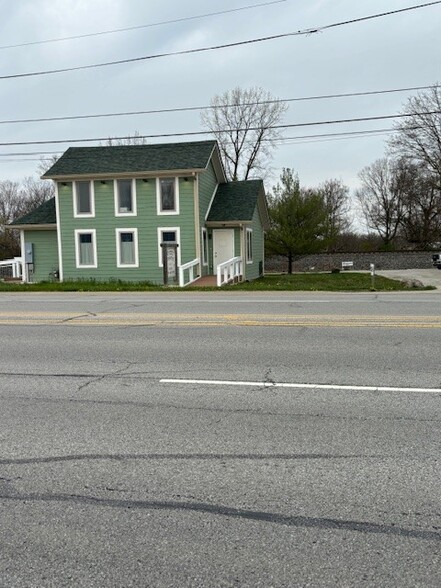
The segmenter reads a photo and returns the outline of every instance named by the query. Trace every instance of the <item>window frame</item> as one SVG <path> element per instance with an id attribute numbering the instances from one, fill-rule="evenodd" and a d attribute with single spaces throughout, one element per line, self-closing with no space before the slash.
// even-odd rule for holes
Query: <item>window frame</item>
<path id="1" fill-rule="evenodd" d="M 179 177 L 171 176 L 166 176 L 162 177 L 156 177 L 156 195 L 157 215 L 163 216 L 170 215 L 176 215 L 180 214 L 180 209 L 179 186 Z M 167 210 L 163 211 L 161 207 L 162 203 L 161 198 L 161 180 L 169 180 L 174 179 L 174 186 L 175 206 L 174 210 Z"/>
<path id="2" fill-rule="evenodd" d="M 96 229 L 75 229 L 75 244 L 76 266 L 77 269 L 96 269 L 98 266 L 97 252 L 97 248 Z M 92 234 L 92 247 L 94 259 L 94 264 L 81 264 L 80 247 L 79 237 L 84 234 Z"/>
<path id="3" fill-rule="evenodd" d="M 136 184 L 136 180 L 133 178 L 118 178 L 114 180 L 114 207 L 115 217 L 126 217 L 137 216 L 137 203 Z M 121 212 L 119 204 L 119 195 L 118 182 L 120 181 L 130 181 L 131 183 L 132 207 L 132 211 L 128 212 Z"/>
<path id="4" fill-rule="evenodd" d="M 157 236 L 158 258 L 158 266 L 163 269 L 162 256 L 162 250 L 161 243 L 163 242 L 162 237 L 162 232 L 169 232 L 173 231 L 176 232 L 176 243 L 178 244 L 177 251 L 178 267 L 182 266 L 181 265 L 181 246 L 180 227 L 157 227 Z"/>
<path id="5" fill-rule="evenodd" d="M 204 266 L 208 266 L 209 252 L 208 236 L 208 232 L 207 228 L 203 227 L 202 226 L 201 233 L 201 249 L 202 265 Z"/>
<path id="6" fill-rule="evenodd" d="M 245 242 L 246 252 L 246 263 L 248 264 L 252 264 L 253 262 L 253 241 L 252 243 L 253 235 L 253 229 L 247 227 L 246 230 L 246 238 Z"/>
<path id="7" fill-rule="evenodd" d="M 138 237 L 138 228 L 115 228 L 116 246 L 116 264 L 118 268 L 139 268 L 139 260 Z M 121 262 L 121 233 L 132 233 L 134 237 L 133 239 L 134 255 L 134 263 L 129 264 Z"/>
<path id="8" fill-rule="evenodd" d="M 73 210 L 74 218 L 91 218 L 95 217 L 95 199 L 94 180 L 74 180 L 73 183 Z M 78 196 L 79 198 L 78 189 L 78 183 L 89 183 L 90 208 L 91 212 L 85 213 L 79 212 L 78 207 Z"/>

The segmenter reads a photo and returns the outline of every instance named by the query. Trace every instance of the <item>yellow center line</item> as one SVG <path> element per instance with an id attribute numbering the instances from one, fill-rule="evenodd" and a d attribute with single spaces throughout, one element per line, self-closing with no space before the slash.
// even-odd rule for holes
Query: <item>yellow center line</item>
<path id="1" fill-rule="evenodd" d="M 104 312 L 96 314 L 43 311 L 12 311 L 0 312 L 0 325 L 61 325 L 84 326 L 132 326 L 193 327 L 220 327 L 224 326 L 263 327 L 296 327 L 387 328 L 411 328 L 428 329 L 441 328 L 441 316 L 432 316 L 416 315 L 412 316 L 390 315 L 343 315 L 319 314 L 301 315 L 269 314 L 257 315 L 249 313 L 234 314 L 170 313 L 120 313 Z"/>

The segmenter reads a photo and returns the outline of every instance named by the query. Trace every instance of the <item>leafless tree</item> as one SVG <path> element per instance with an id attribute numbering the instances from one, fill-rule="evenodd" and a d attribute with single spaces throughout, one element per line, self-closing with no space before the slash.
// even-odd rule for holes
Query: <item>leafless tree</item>
<path id="1" fill-rule="evenodd" d="M 397 158 L 403 158 L 409 162 L 426 169 L 435 185 L 439 190 L 441 186 L 441 86 L 437 83 L 429 90 L 409 98 L 402 113 L 409 115 L 395 125 L 395 132 L 389 142 L 390 151 Z"/>
<path id="2" fill-rule="evenodd" d="M 357 191 L 356 195 L 368 228 L 376 231 L 381 237 L 385 247 L 389 247 L 398 234 L 404 217 L 404 197 L 408 188 L 407 168 L 400 163 L 389 159 L 383 158 L 364 168 L 359 175 L 363 186 Z"/>
<path id="3" fill-rule="evenodd" d="M 318 188 L 318 192 L 322 197 L 326 207 L 327 213 L 327 219 L 326 238 L 329 244 L 330 251 L 335 245 L 338 237 L 341 233 L 349 231 L 351 224 L 350 216 L 349 189 L 341 180 L 333 179 L 329 179 L 322 183 Z"/>
<path id="4" fill-rule="evenodd" d="M 267 174 L 267 168 L 277 141 L 281 136 L 280 130 L 275 127 L 280 123 L 287 108 L 285 102 L 276 100 L 270 93 L 259 87 L 244 89 L 238 87 L 219 95 L 214 96 L 211 101 L 211 108 L 203 111 L 201 115 L 201 121 L 204 127 L 212 132 L 219 144 L 228 179 L 235 181 L 259 176 L 264 178 Z"/>
<path id="5" fill-rule="evenodd" d="M 118 138 L 118 139 L 110 137 L 101 145 L 105 146 L 111 146 L 134 145 L 143 145 L 148 143 L 145 137 L 141 137 L 139 132 L 135 131 L 133 135 L 129 135 L 124 138 Z"/>

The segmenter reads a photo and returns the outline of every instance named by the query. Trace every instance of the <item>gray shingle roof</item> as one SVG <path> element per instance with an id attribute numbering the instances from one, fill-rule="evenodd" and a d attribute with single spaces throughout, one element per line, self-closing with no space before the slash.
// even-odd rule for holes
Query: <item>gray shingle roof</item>
<path id="1" fill-rule="evenodd" d="M 207 220 L 214 222 L 241 221 L 248 221 L 252 220 L 255 209 L 257 205 L 259 196 L 264 191 L 263 180 L 246 180 L 244 181 L 231 182 L 224 184 L 220 184 L 217 189 Z"/>
<path id="2" fill-rule="evenodd" d="M 66 177 L 78 175 L 88 175 L 129 173 L 144 173 L 162 171 L 204 169 L 207 165 L 211 154 L 216 144 L 215 140 L 195 142 L 143 145 L 91 147 L 70 147 L 50 169 L 42 176 L 43 178 Z"/>
<path id="3" fill-rule="evenodd" d="M 29 225 L 56 224 L 56 219 L 55 198 L 51 198 L 32 211 L 17 219 L 10 224 L 10 226 L 19 225 Z"/>

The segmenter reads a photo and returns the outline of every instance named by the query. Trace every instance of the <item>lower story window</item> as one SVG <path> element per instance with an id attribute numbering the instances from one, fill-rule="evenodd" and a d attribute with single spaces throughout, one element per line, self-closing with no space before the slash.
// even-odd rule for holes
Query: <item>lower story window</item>
<path id="1" fill-rule="evenodd" d="M 206 228 L 202 228 L 202 262 L 204 266 L 208 266 L 208 237 L 207 230 Z"/>
<path id="2" fill-rule="evenodd" d="M 116 229 L 117 259 L 117 267 L 138 267 L 138 246 L 137 229 Z"/>
<path id="3" fill-rule="evenodd" d="M 252 237 L 253 233 L 252 229 L 247 228 L 246 231 L 246 261 L 247 263 L 251 263 L 253 262 L 253 258 Z"/>
<path id="4" fill-rule="evenodd" d="M 84 268 L 97 268 L 96 236 L 96 230 L 75 230 L 76 252 L 76 266 Z"/>
<path id="5" fill-rule="evenodd" d="M 181 255 L 180 250 L 180 228 L 176 227 L 169 228 L 163 227 L 157 229 L 158 233 L 158 262 L 160 267 L 164 266 L 163 265 L 163 247 L 160 245 L 163 243 L 177 243 L 177 251 L 178 263 L 180 266 L 180 259 Z"/>

